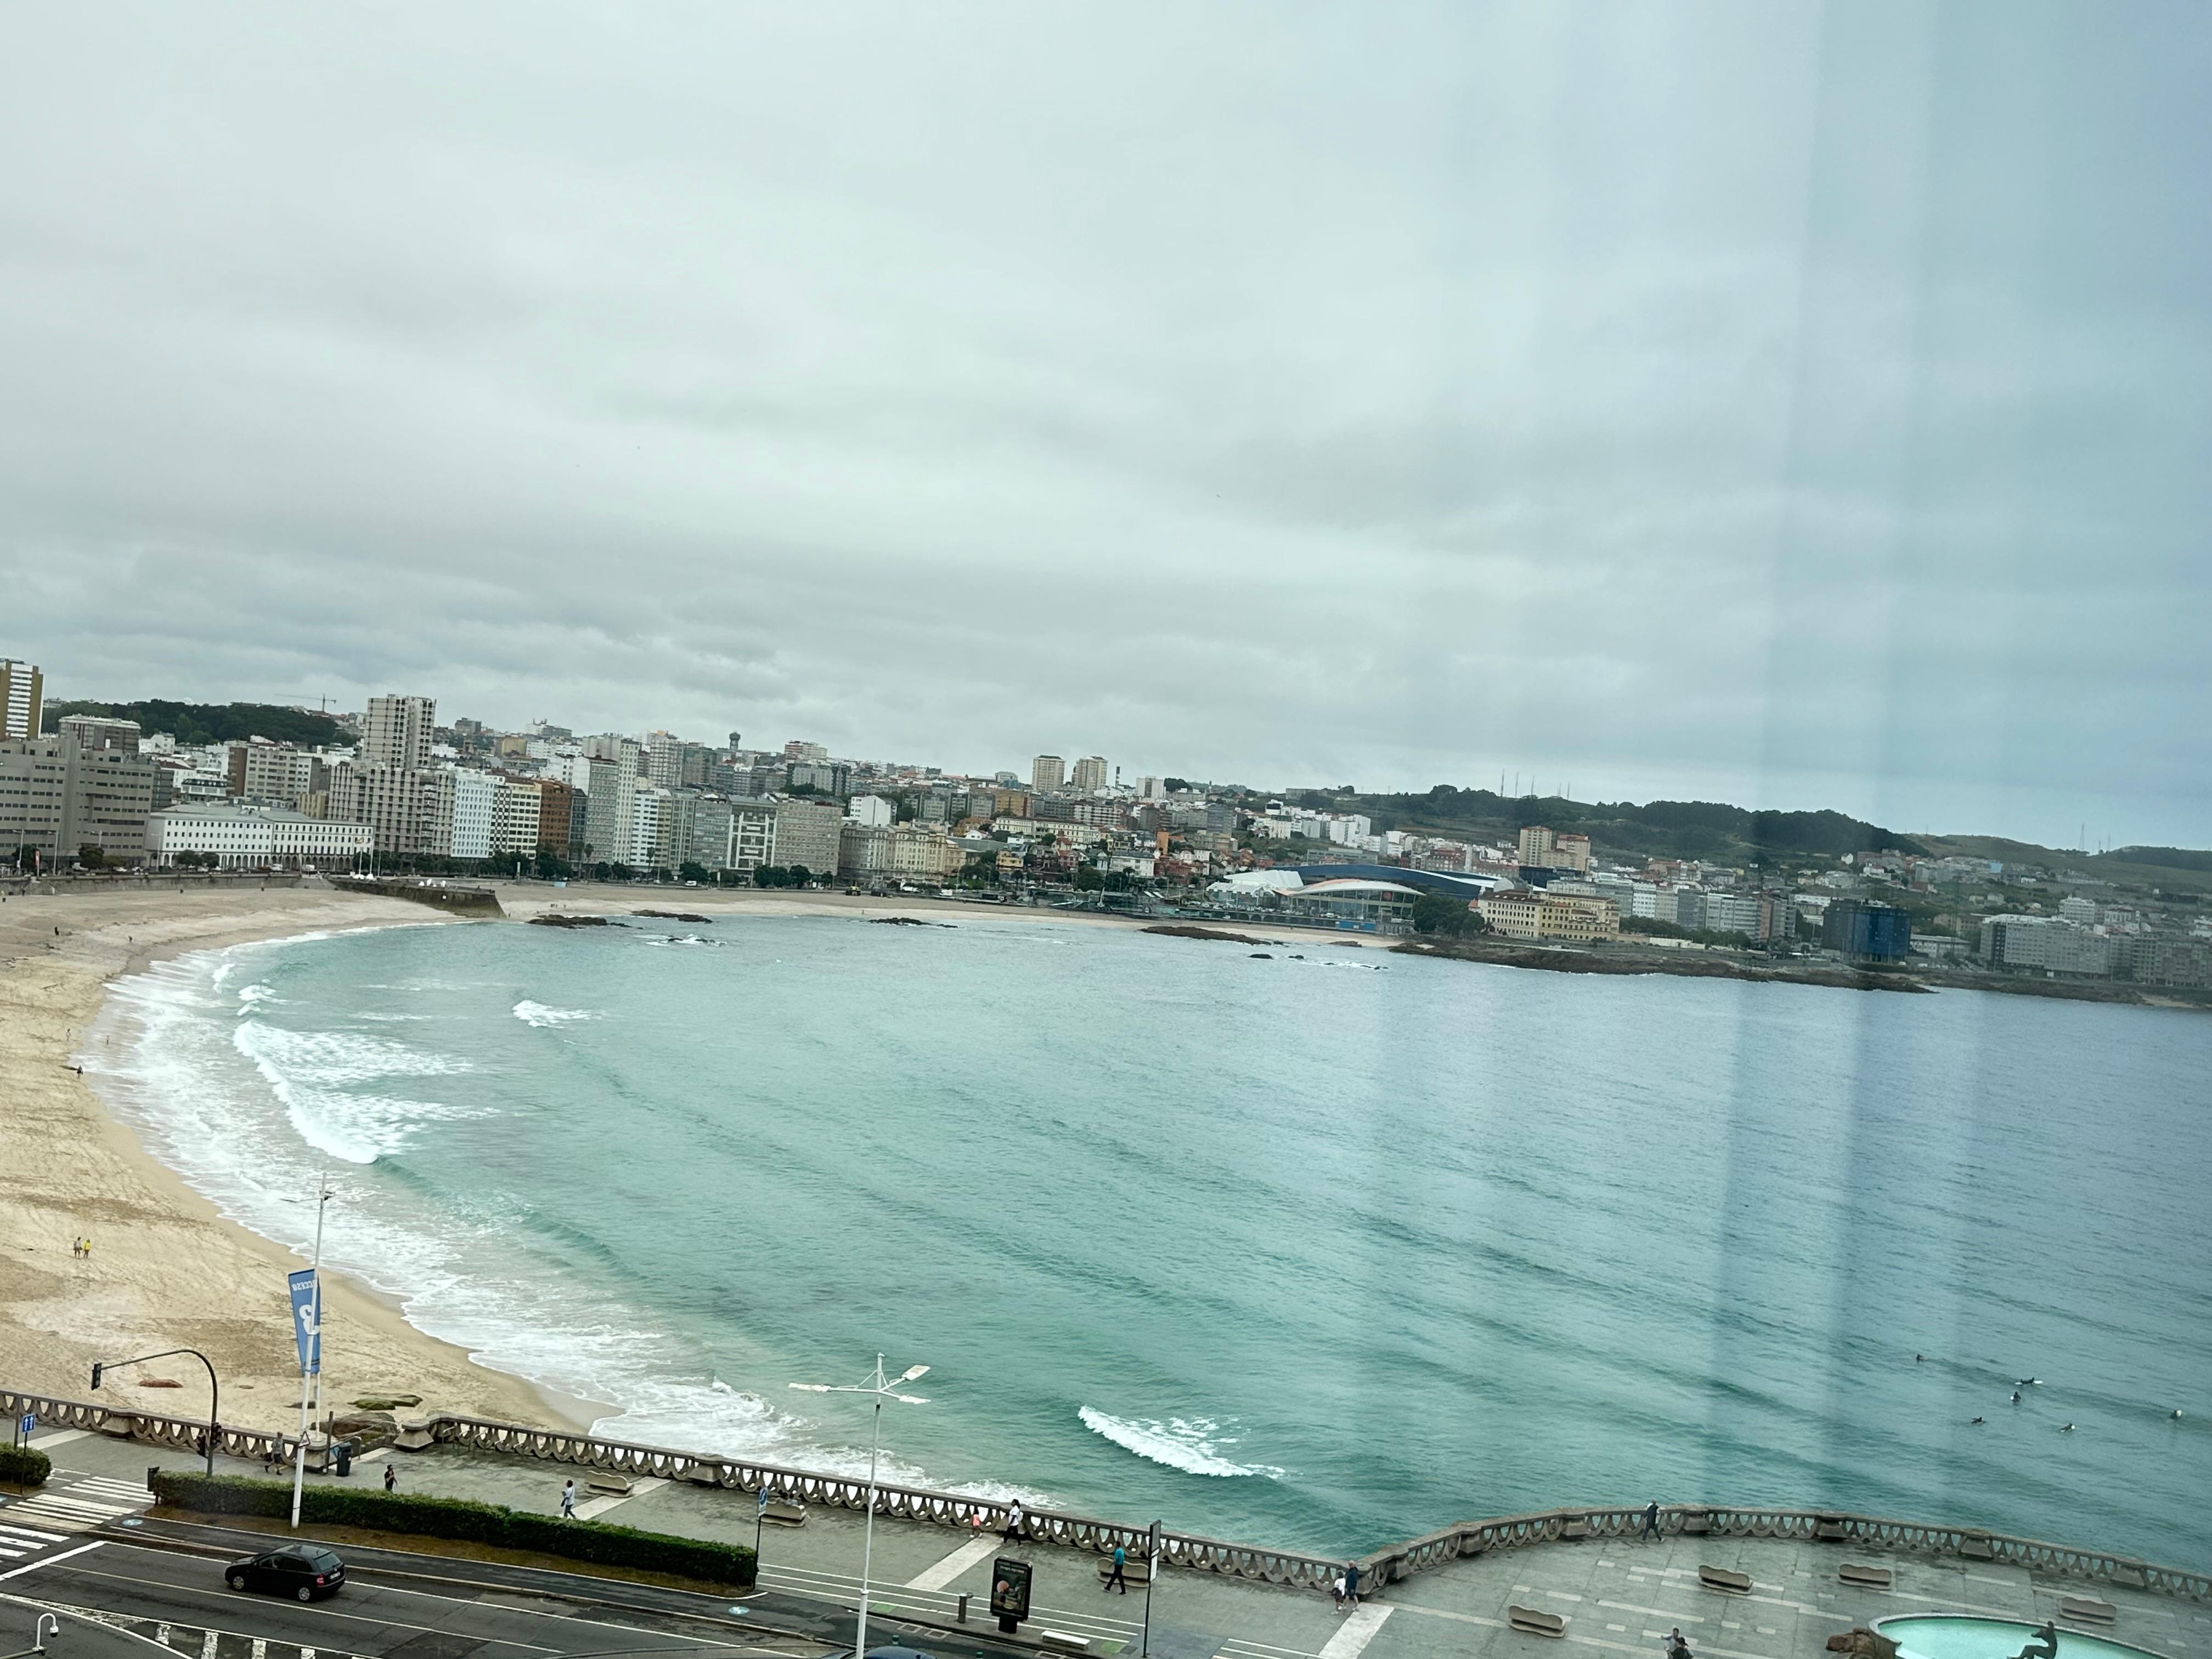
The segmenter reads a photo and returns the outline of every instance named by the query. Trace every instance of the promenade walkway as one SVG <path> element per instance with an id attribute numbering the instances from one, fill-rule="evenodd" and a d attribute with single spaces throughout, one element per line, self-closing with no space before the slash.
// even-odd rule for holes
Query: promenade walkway
<path id="1" fill-rule="evenodd" d="M 1406 1577 L 1341 1614 L 1325 1595 L 1177 1569 L 1162 1573 L 1152 1601 L 1152 1652 L 1170 1659 L 1530 1659 L 1548 1646 L 1656 1657 L 1668 1630 L 1680 1626 L 1697 1654 L 1716 1659 L 1821 1659 L 1828 1636 L 1887 1615 L 1948 1612 L 2039 1620 L 2057 1617 L 2059 1595 L 2094 1595 L 2118 1607 L 2117 1624 L 2100 1633 L 2179 1659 L 2212 1659 L 2212 1604 L 2036 1573 L 2020 1567 L 1894 1552 L 1869 1556 L 1835 1544 L 1675 1535 L 1642 1543 L 1605 1538 L 1500 1550 Z M 969 1624 L 980 1639 L 994 1628 L 984 1610 L 991 1560 L 1004 1551 L 1033 1564 L 1035 1616 L 1022 1634 L 1034 1639 L 1048 1628 L 1091 1638 L 1105 1651 L 1138 1652 L 1145 1595 L 1102 1595 L 1095 1555 L 879 1518 L 875 1531 L 872 1605 L 884 1614 L 920 1616 L 956 1632 L 959 1597 L 969 1596 Z M 374 1486 L 391 1462 L 404 1490 L 555 1511 L 567 1466 L 441 1445 L 426 1452 L 381 1454 L 355 1466 L 354 1484 Z M 860 1516 L 817 1505 L 803 1528 L 764 1529 L 762 1589 L 825 1611 L 856 1605 L 862 1541 Z M 585 1516 L 677 1534 L 752 1543 L 756 1506 L 744 1493 L 643 1480 L 629 1498 L 594 1497 L 578 1481 Z M 149 1467 L 196 1468 L 196 1457 L 93 1434 L 39 1436 L 55 1462 L 57 1485 L 112 1493 L 136 1487 Z M 1551 1639 L 1510 1630 L 1506 1608 L 1517 1603 L 1565 1616 L 1565 1637 Z M 1836 1570 L 1844 1559 L 1877 1560 L 1894 1572 L 1893 1588 L 1878 1592 L 1841 1583 Z M 1751 1577 L 1748 1595 L 1719 1593 L 1699 1585 L 1700 1565 L 1727 1567 Z M 220 1472 L 260 1476 L 259 1465 L 219 1458 Z"/>

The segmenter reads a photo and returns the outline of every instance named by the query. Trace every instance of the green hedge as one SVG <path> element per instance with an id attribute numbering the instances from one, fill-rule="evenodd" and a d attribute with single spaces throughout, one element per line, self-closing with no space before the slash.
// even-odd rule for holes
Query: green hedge
<path id="1" fill-rule="evenodd" d="M 650 1571 L 746 1588 L 754 1583 L 756 1554 L 751 1548 L 512 1510 L 480 1502 L 313 1484 L 303 1492 L 301 1517 L 307 1522 L 356 1527 L 528 1550 L 608 1566 Z M 201 1513 L 289 1517 L 291 1500 L 290 1484 L 164 1470 L 153 1477 L 152 1489 L 161 1504 Z"/>
<path id="2" fill-rule="evenodd" d="M 44 1452 L 31 1448 L 0 1446 L 0 1482 L 23 1486 L 37 1486 L 44 1484 L 51 1473 L 51 1461 Z"/>

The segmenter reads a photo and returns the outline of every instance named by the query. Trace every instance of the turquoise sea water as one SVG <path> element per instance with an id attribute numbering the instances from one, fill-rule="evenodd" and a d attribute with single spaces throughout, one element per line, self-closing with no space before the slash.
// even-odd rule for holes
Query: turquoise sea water
<path id="1" fill-rule="evenodd" d="M 988 919 L 927 928 L 791 915 L 580 932 L 503 925 L 398 928 L 192 955 L 125 982 L 114 1006 L 130 1036 L 109 1085 L 155 1150 L 237 1218 L 284 1243 L 305 1243 L 316 1164 L 338 1169 L 329 1258 L 404 1298 L 412 1320 L 501 1367 L 611 1407 L 604 1431 L 635 1439 L 851 1468 L 866 1419 L 787 1386 L 928 1362 L 927 1404 L 887 1414 L 888 1440 L 905 1476 L 1240 1539 L 1343 1552 L 1474 1517 L 1581 1501 L 1760 1500 L 1964 1522 L 2201 1565 L 2212 1547 L 2212 1024 L 2187 1014 L 1960 994 L 1912 997 L 1660 977 L 1591 978 L 1417 960 L 1310 940 L 1272 953 L 1065 923 Z"/>

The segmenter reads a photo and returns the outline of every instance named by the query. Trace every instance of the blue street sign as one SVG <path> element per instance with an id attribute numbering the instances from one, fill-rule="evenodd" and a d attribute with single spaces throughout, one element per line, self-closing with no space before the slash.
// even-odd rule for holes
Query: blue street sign
<path id="1" fill-rule="evenodd" d="M 318 1313 L 315 1270 L 307 1269 L 293 1272 L 287 1276 L 294 1320 L 295 1339 L 302 1373 L 319 1374 L 319 1333 L 317 1328 Z"/>
<path id="2" fill-rule="evenodd" d="M 35 1430 L 37 1420 L 36 1413 L 26 1413 L 20 1420 L 19 1428 L 21 1435 L 27 1440 Z"/>
<path id="3" fill-rule="evenodd" d="M 769 1492 L 764 1486 L 758 1494 L 758 1512 L 763 1515 L 769 1503 Z"/>

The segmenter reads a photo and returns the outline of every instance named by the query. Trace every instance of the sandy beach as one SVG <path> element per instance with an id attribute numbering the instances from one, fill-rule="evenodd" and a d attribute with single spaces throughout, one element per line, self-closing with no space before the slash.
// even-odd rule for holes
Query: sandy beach
<path id="1" fill-rule="evenodd" d="M 304 1260 L 227 1218 L 147 1152 L 97 1091 L 98 1064 L 85 1076 L 71 1062 L 86 1047 L 112 981 L 180 952 L 319 931 L 392 925 L 504 925 L 453 921 L 422 904 L 336 890 L 242 887 L 182 892 L 159 885 L 10 895 L 0 901 L 0 1383 L 39 1393 L 86 1398 L 91 1363 L 188 1345 L 207 1352 L 222 1378 L 222 1418 L 246 1426 L 297 1427 L 295 1356 L 282 1279 Z M 415 1329 L 389 1302 L 335 1273 L 326 1276 L 329 1403 L 402 1393 L 422 1395 L 424 1410 L 446 1409 L 516 1421 L 581 1425 L 596 1413 L 591 1405 L 545 1394 Z M 1119 928 L 1143 925 L 1120 916 L 967 904 L 911 896 L 864 898 L 834 893 L 501 884 L 498 890 L 511 926 L 543 914 L 625 915 L 648 909 L 714 917 L 751 914 L 951 922 L 994 920 Z M 187 1356 L 141 1368 L 106 1386 L 142 1409 L 204 1416 L 209 1406 L 204 1370 Z M 76 1237 L 93 1241 L 88 1258 L 72 1254 Z M 181 1386 L 145 1387 L 155 1376 Z"/>
<path id="2" fill-rule="evenodd" d="M 222 1376 L 222 1419 L 245 1426 L 297 1429 L 298 1377 L 283 1274 L 306 1263 L 226 1218 L 147 1153 L 70 1062 L 99 1012 L 110 980 L 176 952 L 314 931 L 439 921 L 422 905 L 318 890 L 237 888 L 191 894 L 153 887 L 6 897 L 0 906 L 0 1382 L 21 1389 L 87 1399 L 91 1364 L 186 1345 L 206 1352 Z M 366 1289 L 328 1277 L 326 1360 L 337 1408 L 369 1395 L 416 1394 L 434 1408 L 553 1424 L 574 1415 L 515 1378 L 473 1364 L 464 1352 L 422 1334 Z M 139 1369 L 102 1389 L 142 1409 L 204 1416 L 209 1395 L 203 1368 L 187 1356 Z M 90 1237 L 89 1258 L 72 1255 L 71 1242 Z M 152 1376 L 175 1380 L 178 1389 L 143 1387 Z"/>

